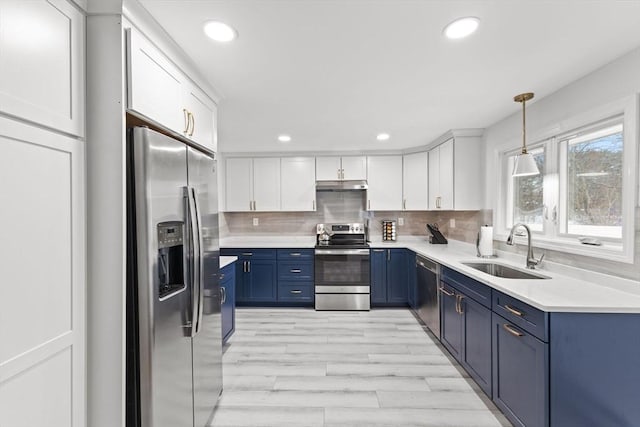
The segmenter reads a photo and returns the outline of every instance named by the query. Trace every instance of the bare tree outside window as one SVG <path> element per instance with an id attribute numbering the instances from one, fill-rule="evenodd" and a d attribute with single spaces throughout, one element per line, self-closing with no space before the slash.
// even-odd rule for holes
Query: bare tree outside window
<path id="1" fill-rule="evenodd" d="M 567 233 L 572 234 L 616 238 L 622 238 L 622 186 L 623 140 L 622 125 L 620 124 L 569 140 L 567 146 Z"/>

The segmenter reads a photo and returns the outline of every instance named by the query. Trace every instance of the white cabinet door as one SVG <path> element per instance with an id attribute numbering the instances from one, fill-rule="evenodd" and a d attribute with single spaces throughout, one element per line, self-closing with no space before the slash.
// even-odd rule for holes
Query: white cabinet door
<path id="1" fill-rule="evenodd" d="M 25 1 L 15 0 L 13 1 L 0 1 L 0 111 L 24 119 L 71 134 L 80 136 L 84 136 L 84 89 L 85 85 L 84 68 L 84 16 L 70 3 L 64 0 L 41 0 Z"/>
<path id="2" fill-rule="evenodd" d="M 439 172 L 440 180 L 439 184 L 440 200 L 440 209 L 447 210 L 454 210 L 454 139 L 451 139 L 440 145 L 439 162 Z"/>
<path id="3" fill-rule="evenodd" d="M 230 212 L 239 211 L 248 211 L 252 210 L 253 202 L 253 162 L 251 158 L 227 158 L 225 166 L 226 198 L 225 210 Z"/>
<path id="4" fill-rule="evenodd" d="M 429 199 L 428 206 L 429 211 L 437 209 L 439 205 L 440 189 L 440 165 L 439 158 L 440 150 L 438 146 L 428 152 L 428 195 Z"/>
<path id="5" fill-rule="evenodd" d="M 337 180 L 341 179 L 341 157 L 316 157 L 316 178 L 318 181 Z"/>
<path id="6" fill-rule="evenodd" d="M 193 84 L 189 81 L 184 83 L 185 90 L 183 94 L 183 103 L 189 115 L 190 122 L 188 128 L 188 132 L 186 136 L 198 144 L 211 151 L 215 152 L 217 148 L 214 144 L 216 140 L 215 130 L 214 126 L 215 122 L 215 103 L 205 94 Z"/>
<path id="7" fill-rule="evenodd" d="M 367 206 L 368 210 L 379 211 L 402 210 L 402 156 L 398 155 L 392 156 L 371 156 L 367 157 L 368 180 L 368 188 L 367 192 L 368 202 Z"/>
<path id="8" fill-rule="evenodd" d="M 0 426 L 67 426 L 78 427 L 86 425 L 85 308 L 85 237 L 84 142 L 0 117 L 0 194 L 4 204 L 0 212 L 0 223 L 4 224 L 0 249 L 2 268 L 2 283 L 0 289 Z"/>
<path id="9" fill-rule="evenodd" d="M 253 161 L 253 209 L 257 211 L 279 211 L 281 207 L 280 196 L 280 158 L 255 158 Z"/>
<path id="10" fill-rule="evenodd" d="M 315 159 L 311 157 L 294 157 L 290 158 L 281 158 L 281 211 L 315 211 L 316 207 L 315 170 Z"/>
<path id="11" fill-rule="evenodd" d="M 406 155 L 403 157 L 403 210 L 428 210 L 428 152 L 422 152 Z"/>
<path id="12" fill-rule="evenodd" d="M 187 135 L 187 108 L 182 107 L 183 89 L 182 82 L 184 78 L 181 72 L 153 45 L 138 31 L 131 29 L 129 33 L 129 45 L 128 108 L 136 111 L 156 122 L 178 133 Z"/>
<path id="13" fill-rule="evenodd" d="M 347 180 L 367 180 L 367 158 L 364 156 L 346 156 L 341 158 L 342 170 L 342 179 Z"/>

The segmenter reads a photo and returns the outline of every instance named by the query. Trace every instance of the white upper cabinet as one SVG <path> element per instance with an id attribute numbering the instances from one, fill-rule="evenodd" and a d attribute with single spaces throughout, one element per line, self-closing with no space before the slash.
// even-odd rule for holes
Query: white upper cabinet
<path id="1" fill-rule="evenodd" d="M 192 140 L 201 146 L 211 151 L 216 151 L 216 104 L 201 90 L 162 52 L 138 31 L 132 28 L 128 32 L 128 109 L 135 111 L 162 126 Z"/>
<path id="2" fill-rule="evenodd" d="M 367 209 L 374 211 L 392 211 L 402 210 L 402 185 L 403 167 L 401 155 L 394 155 L 390 156 L 371 156 L 367 157 L 367 166 L 368 172 Z"/>
<path id="3" fill-rule="evenodd" d="M 341 180 L 341 157 L 316 157 L 316 180 L 320 181 L 335 180 Z"/>
<path id="4" fill-rule="evenodd" d="M 227 158 L 225 167 L 226 199 L 225 207 L 226 211 L 248 211 L 253 210 L 253 160 L 250 158 Z"/>
<path id="5" fill-rule="evenodd" d="M 315 183 L 316 179 L 315 168 L 315 159 L 312 157 L 293 157 L 289 158 L 281 158 L 281 211 L 316 211 L 316 192 Z"/>
<path id="6" fill-rule="evenodd" d="M 216 127 L 217 119 L 217 109 L 215 103 L 202 91 L 190 82 L 184 85 L 186 92 L 182 93 L 187 95 L 183 100 L 188 120 L 190 119 L 190 125 L 186 136 L 200 145 L 205 147 L 214 152 L 217 152 L 217 131 Z"/>
<path id="7" fill-rule="evenodd" d="M 480 136 L 458 136 L 450 139 L 429 151 L 429 210 L 477 210 L 482 208 L 482 201 L 483 181 L 481 173 L 481 165 L 484 158 L 482 154 L 482 144 Z"/>
<path id="8" fill-rule="evenodd" d="M 403 157 L 403 210 L 428 210 L 428 184 L 429 180 L 428 173 L 428 152 L 422 152 L 420 153 L 408 154 Z"/>
<path id="9" fill-rule="evenodd" d="M 367 165 L 365 156 L 346 156 L 342 157 L 316 157 L 316 179 L 319 181 L 334 180 L 367 180 Z"/>
<path id="10" fill-rule="evenodd" d="M 253 161 L 253 198 L 254 202 L 253 211 L 279 211 L 281 206 L 280 197 L 280 158 L 255 158 Z"/>
<path id="11" fill-rule="evenodd" d="M 33 1 L 0 1 L 0 111 L 4 113 L 73 135 L 84 136 L 84 89 L 85 85 L 84 68 L 85 23 L 83 14 L 70 3 L 64 0 L 35 0 Z"/>
<path id="12" fill-rule="evenodd" d="M 367 164 L 365 156 L 344 156 L 341 158 L 342 168 L 342 180 L 367 180 Z"/>
<path id="13" fill-rule="evenodd" d="M 225 178 L 226 186 L 226 199 L 225 210 L 233 212 L 252 211 L 280 211 L 280 158 L 227 158 L 226 163 L 226 174 Z"/>

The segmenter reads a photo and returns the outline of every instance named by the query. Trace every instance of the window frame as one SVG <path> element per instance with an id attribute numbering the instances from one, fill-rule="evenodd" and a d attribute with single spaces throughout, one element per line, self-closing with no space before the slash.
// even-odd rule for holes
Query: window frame
<path id="1" fill-rule="evenodd" d="M 544 210 L 543 231 L 533 232 L 533 246 L 540 248 L 627 263 L 634 263 L 635 235 L 635 208 L 640 197 L 637 171 L 640 163 L 638 145 L 638 95 L 633 95 L 566 119 L 530 133 L 533 142 L 527 145 L 532 149 L 543 146 L 545 150 L 545 162 L 543 196 Z M 622 203 L 622 236 L 621 240 L 596 237 L 603 242 L 602 246 L 590 246 L 582 244 L 578 239 L 581 235 L 562 233 L 561 221 L 566 220 L 567 213 L 566 190 L 566 154 L 563 158 L 562 144 L 570 135 L 595 129 L 615 120 L 620 117 L 623 128 Z M 508 168 L 509 157 L 516 153 L 520 142 L 514 139 L 496 149 L 497 163 L 500 167 L 497 174 L 499 192 L 495 200 L 494 211 L 494 219 L 497 239 L 506 239 L 510 230 L 509 222 L 513 215 L 507 211 L 512 208 L 513 188 L 513 178 Z M 526 237 L 516 236 L 515 241 L 519 244 L 526 244 Z"/>

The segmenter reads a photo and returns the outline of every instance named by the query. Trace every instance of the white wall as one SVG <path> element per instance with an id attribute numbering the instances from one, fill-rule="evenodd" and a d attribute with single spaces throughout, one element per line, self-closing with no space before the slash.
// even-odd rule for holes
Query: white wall
<path id="1" fill-rule="evenodd" d="M 640 92 L 640 48 L 639 48 L 570 84 L 550 95 L 527 104 L 527 142 L 535 142 L 542 131 L 549 131 L 553 126 L 561 125 L 563 121 L 601 107 L 606 104 L 623 99 Z M 499 171 L 498 152 L 506 144 L 510 144 L 514 150 L 521 144 L 522 121 L 521 108 L 516 113 L 486 128 L 484 135 L 486 150 L 485 207 L 494 209 L 494 223 L 496 216 L 496 199 L 500 182 L 498 176 Z M 569 254 L 552 253 L 552 259 L 574 265 L 640 280 L 640 255 L 637 250 L 640 238 L 640 225 L 637 220 L 635 226 L 636 251 L 633 265 L 593 260 L 593 258 L 579 257 Z M 638 174 L 636 169 L 635 183 L 636 189 L 634 206 L 638 206 Z M 522 91 L 535 91 L 536 87 L 523 87 Z M 638 216 L 638 208 L 636 208 L 636 219 Z"/>

